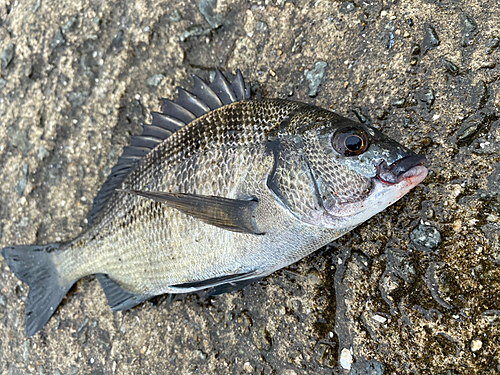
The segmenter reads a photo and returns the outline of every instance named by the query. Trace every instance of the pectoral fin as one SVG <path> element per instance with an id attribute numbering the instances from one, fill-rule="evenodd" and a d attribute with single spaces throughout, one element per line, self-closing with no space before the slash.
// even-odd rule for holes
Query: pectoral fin
<path id="1" fill-rule="evenodd" d="M 178 193 L 176 194 L 160 192 L 148 192 L 133 190 L 121 190 L 128 193 L 137 195 L 163 203 L 182 212 L 206 223 L 212 225 L 228 230 L 236 232 L 255 234 L 265 234 L 257 229 L 253 215 L 258 203 L 257 199 L 249 200 L 230 199 L 221 197 Z"/>

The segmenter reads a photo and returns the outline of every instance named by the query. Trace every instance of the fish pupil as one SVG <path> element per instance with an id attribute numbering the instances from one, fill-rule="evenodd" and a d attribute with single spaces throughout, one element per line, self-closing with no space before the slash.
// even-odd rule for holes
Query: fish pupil
<path id="1" fill-rule="evenodd" d="M 345 146 L 348 151 L 352 152 L 356 152 L 360 150 L 362 148 L 363 144 L 363 140 L 359 136 L 355 135 L 351 135 L 346 138 L 345 142 Z"/>

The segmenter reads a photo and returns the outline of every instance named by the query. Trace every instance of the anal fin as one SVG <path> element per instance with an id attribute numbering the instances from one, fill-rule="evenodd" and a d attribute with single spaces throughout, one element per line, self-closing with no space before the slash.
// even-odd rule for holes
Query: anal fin
<path id="1" fill-rule="evenodd" d="M 136 294 L 128 292 L 115 282 L 109 276 L 105 274 L 96 274 L 97 279 L 99 280 L 107 298 L 109 305 L 113 311 L 117 311 L 126 310 L 130 309 L 137 305 L 146 301 L 152 297 L 140 294 Z"/>

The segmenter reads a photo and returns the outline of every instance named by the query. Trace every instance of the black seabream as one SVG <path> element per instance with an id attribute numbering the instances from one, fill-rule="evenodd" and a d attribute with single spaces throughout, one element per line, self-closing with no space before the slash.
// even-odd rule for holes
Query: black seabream
<path id="1" fill-rule="evenodd" d="M 209 85 L 195 75 L 193 93 L 179 89 L 177 101 L 164 100 L 163 113 L 152 113 L 152 124 L 143 126 L 143 135 L 133 137 L 95 199 L 87 230 L 74 240 L 63 244 L 8 246 L 1 251 L 13 273 L 30 287 L 25 307 L 27 335 L 32 336 L 44 326 L 72 285 L 83 276 L 95 274 L 100 281 L 112 310 L 125 310 L 162 293 L 185 293 L 211 288 L 211 294 L 225 293 L 242 287 L 298 260 L 346 233 L 395 202 L 425 178 L 427 170 L 423 165 L 425 158 L 414 153 L 372 127 L 355 122 L 324 109 L 298 102 L 274 99 L 253 100 L 240 72 L 230 84 L 218 69 L 214 81 Z"/>

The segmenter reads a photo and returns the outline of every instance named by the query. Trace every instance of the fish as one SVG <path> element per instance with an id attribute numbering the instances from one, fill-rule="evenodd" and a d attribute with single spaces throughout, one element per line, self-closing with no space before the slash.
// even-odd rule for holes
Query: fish
<path id="1" fill-rule="evenodd" d="M 345 234 L 395 202 L 424 180 L 428 172 L 425 157 L 415 153 L 371 126 L 353 121 L 326 109 L 293 100 L 251 98 L 251 91 L 239 69 L 231 83 L 218 68 L 210 85 L 195 75 L 192 93 L 179 87 L 177 100 L 163 99 L 163 112 L 152 112 L 152 124 L 144 124 L 141 136 L 133 136 L 94 200 L 88 219 L 88 228 L 72 241 L 39 245 L 20 245 L 4 247 L 1 252 L 14 275 L 30 287 L 26 302 L 26 334 L 31 337 L 46 324 L 76 280 L 89 275 L 97 276 L 112 311 L 128 310 L 158 295 L 198 292 L 207 289 L 207 295 L 218 295 L 239 289 L 297 261 Z"/>

